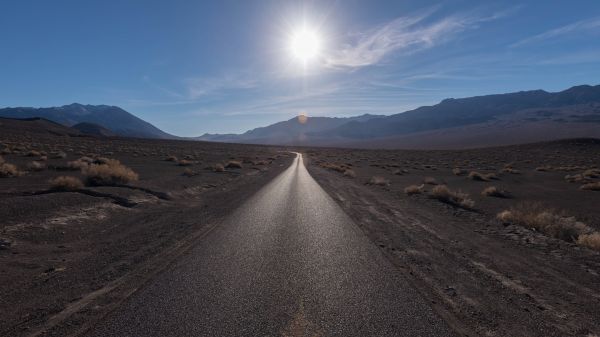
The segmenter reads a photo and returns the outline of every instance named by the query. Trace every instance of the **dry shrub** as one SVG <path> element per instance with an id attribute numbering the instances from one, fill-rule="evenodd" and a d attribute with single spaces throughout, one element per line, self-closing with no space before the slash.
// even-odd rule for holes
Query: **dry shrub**
<path id="1" fill-rule="evenodd" d="M 397 169 L 392 172 L 395 175 L 400 175 L 407 174 L 410 172 L 406 169 Z"/>
<path id="2" fill-rule="evenodd" d="M 270 161 L 266 160 L 258 160 L 256 161 L 252 161 L 252 164 L 255 165 L 261 165 L 259 166 L 266 165 L 270 165 L 271 163 Z"/>
<path id="3" fill-rule="evenodd" d="M 459 168 L 453 168 L 452 173 L 457 176 L 461 176 L 465 174 L 466 174 L 466 170 Z"/>
<path id="4" fill-rule="evenodd" d="M 95 159 L 93 163 L 96 164 L 107 164 L 111 159 L 104 157 L 99 157 Z"/>
<path id="5" fill-rule="evenodd" d="M 61 151 L 55 151 L 57 152 L 52 152 L 50 155 L 51 158 L 56 159 L 63 159 L 67 157 L 67 154 L 65 152 Z"/>
<path id="6" fill-rule="evenodd" d="M 472 209 L 475 204 L 473 200 L 469 198 L 469 195 L 460 191 L 453 191 L 449 189 L 446 185 L 439 185 L 434 187 L 431 193 L 432 197 L 443 202 L 456 206 L 467 209 Z"/>
<path id="7" fill-rule="evenodd" d="M 594 250 L 599 251 L 600 251 L 600 234 L 599 232 L 596 232 L 588 234 L 583 234 L 578 237 L 577 244 L 581 246 L 587 247 Z"/>
<path id="8" fill-rule="evenodd" d="M 490 186 L 486 188 L 481 192 L 481 195 L 486 196 L 496 197 L 503 198 L 507 198 L 509 197 L 509 193 L 505 191 L 501 190 L 494 186 Z"/>
<path id="9" fill-rule="evenodd" d="M 354 178 L 356 177 L 356 173 L 351 169 L 346 169 L 343 174 L 343 175 L 347 177 Z"/>
<path id="10" fill-rule="evenodd" d="M 226 164 L 225 168 L 234 168 L 241 169 L 243 167 L 241 162 L 239 161 L 230 161 Z"/>
<path id="11" fill-rule="evenodd" d="M 26 155 L 26 156 L 31 157 L 36 157 L 41 156 L 41 153 L 38 151 L 34 150 L 30 150 Z"/>
<path id="12" fill-rule="evenodd" d="M 176 162 L 178 161 L 178 158 L 176 156 L 170 155 L 171 156 L 167 156 L 165 159 L 165 161 Z"/>
<path id="13" fill-rule="evenodd" d="M 4 163 L 0 163 L 0 178 L 9 177 L 17 177 L 22 175 L 22 172 L 18 170 L 16 166 L 12 164 L 6 163 L 2 162 Z"/>
<path id="14" fill-rule="evenodd" d="M 374 176 L 369 180 L 368 184 L 372 185 L 385 186 L 389 185 L 389 181 L 383 177 L 379 176 Z"/>
<path id="15" fill-rule="evenodd" d="M 46 165 L 43 163 L 39 161 L 33 161 L 27 164 L 27 170 L 32 171 L 42 171 L 46 169 Z"/>
<path id="16" fill-rule="evenodd" d="M 523 203 L 502 212 L 497 215 L 498 219 L 506 223 L 511 223 L 534 229 L 552 237 L 566 241 L 573 242 L 577 241 L 578 237 L 583 234 L 589 234 L 593 231 L 584 223 L 578 221 L 573 217 L 567 216 L 552 209 L 546 208 L 538 203 Z"/>
<path id="17" fill-rule="evenodd" d="M 213 166 L 213 171 L 218 172 L 224 172 L 225 170 L 224 166 L 222 164 L 218 163 Z"/>
<path id="18" fill-rule="evenodd" d="M 94 159 L 87 156 L 83 156 L 78 159 L 78 160 L 82 162 L 88 163 L 89 164 L 94 163 Z"/>
<path id="19" fill-rule="evenodd" d="M 600 177 L 600 169 L 588 169 L 582 173 L 583 177 L 590 178 L 596 178 Z"/>
<path id="20" fill-rule="evenodd" d="M 423 183 L 424 181 L 424 184 L 434 185 L 438 185 L 438 183 L 435 178 L 431 177 L 425 177 Z"/>
<path id="21" fill-rule="evenodd" d="M 503 168 L 502 172 L 504 173 L 515 174 L 520 174 L 520 171 L 511 167 L 507 167 Z"/>
<path id="22" fill-rule="evenodd" d="M 93 185 L 113 185 L 124 184 L 138 180 L 138 175 L 133 170 L 121 164 L 118 160 L 111 159 L 105 164 L 92 164 L 83 168 L 82 172 L 87 179 L 88 184 Z"/>
<path id="23" fill-rule="evenodd" d="M 183 171 L 183 175 L 187 177 L 191 177 L 196 175 L 199 174 L 195 172 L 189 168 L 187 168 Z"/>
<path id="24" fill-rule="evenodd" d="M 547 165 L 545 166 L 541 166 L 536 168 L 535 170 L 541 172 L 546 172 L 552 170 L 552 167 Z"/>
<path id="25" fill-rule="evenodd" d="M 483 174 L 475 171 L 471 171 L 468 176 L 471 180 L 478 181 L 489 181 L 493 179 L 497 179 L 497 176 L 493 173 Z"/>
<path id="26" fill-rule="evenodd" d="M 411 195 L 420 194 L 424 192 L 425 185 L 423 184 L 419 185 L 411 185 L 405 188 L 404 191 L 407 195 Z"/>
<path id="27" fill-rule="evenodd" d="M 346 168 L 347 169 L 349 168 L 344 165 L 340 165 L 331 163 L 321 163 L 320 166 L 324 168 L 336 171 L 341 173 L 345 172 Z"/>
<path id="28" fill-rule="evenodd" d="M 68 162 L 67 165 L 68 168 L 76 170 L 81 170 L 88 166 L 89 164 L 86 162 L 79 159 L 77 160 Z"/>
<path id="29" fill-rule="evenodd" d="M 584 190 L 599 191 L 600 191 L 600 181 L 596 181 L 598 182 L 593 182 L 585 184 L 580 187 L 580 189 Z"/>
<path id="30" fill-rule="evenodd" d="M 190 166 L 194 163 L 192 161 L 184 159 L 180 160 L 178 162 L 179 167 L 180 166 Z"/>
<path id="31" fill-rule="evenodd" d="M 82 189 L 84 186 L 80 179 L 76 177 L 70 176 L 60 176 L 51 180 L 50 181 L 51 189 L 59 191 L 74 191 Z"/>
<path id="32" fill-rule="evenodd" d="M 586 178 L 584 178 L 582 174 L 576 174 L 572 175 L 566 175 L 565 178 L 566 181 L 572 183 L 578 183 L 588 181 Z"/>

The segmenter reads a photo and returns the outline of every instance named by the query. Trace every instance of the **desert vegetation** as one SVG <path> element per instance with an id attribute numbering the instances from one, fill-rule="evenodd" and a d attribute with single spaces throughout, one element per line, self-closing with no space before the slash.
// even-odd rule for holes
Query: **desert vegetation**
<path id="1" fill-rule="evenodd" d="M 83 182 L 79 178 L 71 176 L 59 176 L 49 181 L 51 190 L 62 191 L 74 191 L 82 189 L 84 186 Z"/>
<path id="2" fill-rule="evenodd" d="M 495 186 L 488 186 L 480 193 L 484 196 L 496 197 L 501 198 L 508 198 L 510 194 L 506 191 L 500 189 Z"/>
<path id="3" fill-rule="evenodd" d="M 559 212 L 553 209 L 545 207 L 539 203 L 522 203 L 501 212 L 496 216 L 501 221 L 515 224 L 530 228 L 543 233 L 549 236 L 569 242 L 578 242 L 579 237 L 583 235 L 589 235 L 594 233 L 593 229 L 584 223 L 579 221 L 574 217 L 568 216 L 563 212 Z M 587 237 L 583 240 L 594 241 Z"/>
<path id="4" fill-rule="evenodd" d="M 476 203 L 471 199 L 470 199 L 468 194 L 460 191 L 453 191 L 449 189 L 446 185 L 437 185 L 432 189 L 431 193 L 431 197 L 446 203 L 459 207 L 467 209 L 472 209 Z"/>
<path id="5" fill-rule="evenodd" d="M 82 173 L 86 178 L 87 183 L 91 185 L 111 185 L 126 184 L 138 180 L 138 174 L 129 168 L 121 164 L 118 160 L 110 159 L 109 161 L 103 164 L 90 164 L 82 169 Z"/>

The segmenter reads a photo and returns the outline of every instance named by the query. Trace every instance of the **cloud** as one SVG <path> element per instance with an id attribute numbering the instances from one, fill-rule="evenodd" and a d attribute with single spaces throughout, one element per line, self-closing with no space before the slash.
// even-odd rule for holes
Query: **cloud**
<path id="1" fill-rule="evenodd" d="M 556 28 L 534 36 L 521 40 L 511 45 L 511 47 L 518 47 L 529 44 L 541 42 L 547 40 L 574 33 L 579 32 L 585 31 L 600 30 L 600 16 L 595 18 L 582 20 L 560 27 Z"/>
<path id="2" fill-rule="evenodd" d="M 380 63 L 385 57 L 394 52 L 412 53 L 425 49 L 431 48 L 446 41 L 459 33 L 468 29 L 476 28 L 478 24 L 498 19 L 506 16 L 517 8 L 515 8 L 486 16 L 451 16 L 432 22 L 427 22 L 436 9 L 431 10 L 421 15 L 400 17 L 380 26 L 358 35 L 354 42 L 343 46 L 337 51 L 328 56 L 325 61 L 326 65 L 333 68 L 359 68 Z"/>
<path id="3" fill-rule="evenodd" d="M 192 100 L 194 100 L 204 96 L 211 95 L 221 92 L 230 90 L 247 89 L 251 89 L 258 86 L 258 80 L 249 77 L 241 74 L 227 74 L 219 77 L 195 78 L 185 80 L 187 87 L 187 97 Z"/>

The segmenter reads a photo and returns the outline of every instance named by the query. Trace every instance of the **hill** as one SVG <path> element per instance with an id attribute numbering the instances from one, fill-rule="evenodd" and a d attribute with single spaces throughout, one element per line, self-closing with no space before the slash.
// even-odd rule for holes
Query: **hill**
<path id="1" fill-rule="evenodd" d="M 105 128 L 117 135 L 126 137 L 171 139 L 175 137 L 159 129 L 147 122 L 116 106 L 100 105 L 85 105 L 74 103 L 72 104 L 59 107 L 39 108 L 24 107 L 6 108 L 0 109 L 0 117 L 17 118 L 29 118 L 38 117 L 53 121 L 66 126 L 73 126 L 79 123 L 93 123 Z"/>

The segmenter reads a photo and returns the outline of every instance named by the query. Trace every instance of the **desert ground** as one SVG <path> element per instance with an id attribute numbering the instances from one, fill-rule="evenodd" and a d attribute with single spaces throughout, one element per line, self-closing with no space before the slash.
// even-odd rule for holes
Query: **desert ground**
<path id="1" fill-rule="evenodd" d="M 295 155 L 289 151 L 300 152 L 312 177 L 336 201 L 382 255 L 394 265 L 441 318 L 461 336 L 591 336 L 600 333 L 600 213 L 597 208 L 600 203 L 600 140 L 582 139 L 460 151 L 357 150 L 324 148 L 293 148 L 180 141 L 88 137 L 36 120 L 20 122 L 5 120 L 0 123 L 1 174 L 0 183 L 0 307 L 0 336 L 79 335 L 121 306 L 130 297 L 196 245 L 227 216 L 292 165 Z"/>
<path id="2" fill-rule="evenodd" d="M 580 139 L 523 145 L 458 151 L 379 151 L 326 149 L 305 149 L 309 170 L 312 175 L 398 268 L 403 271 L 421 293 L 456 330 L 466 335 L 491 336 L 589 336 L 598 334 L 600 309 L 600 211 L 600 194 L 598 190 L 600 154 L 600 140 Z"/>
<path id="3" fill-rule="evenodd" d="M 109 139 L 68 135 L 63 127 L 50 128 L 44 121 L 18 122 L 4 120 L 0 127 L 0 138 L 3 176 L 0 180 L 0 310 L 0 336 L 30 336 L 47 329 L 46 335 L 62 335 L 84 328 L 95 318 L 103 316 L 152 276 L 164 268 L 248 197 L 290 165 L 293 155 L 273 147 L 218 144 L 197 142 L 126 139 Z M 115 172 L 90 172 L 102 165 L 113 166 Z M 53 180 L 64 176 L 77 178 L 75 185 L 69 180 Z"/>

